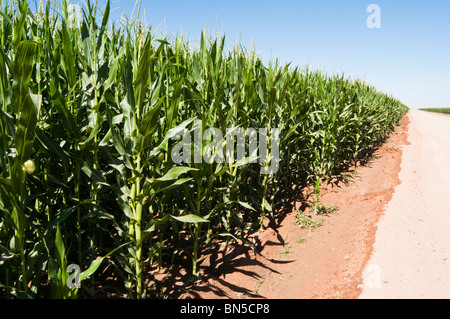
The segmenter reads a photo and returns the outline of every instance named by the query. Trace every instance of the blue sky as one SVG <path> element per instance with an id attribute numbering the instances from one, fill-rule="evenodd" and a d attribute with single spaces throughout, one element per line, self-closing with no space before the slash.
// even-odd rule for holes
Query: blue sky
<path id="1" fill-rule="evenodd" d="M 142 0 L 141 15 L 155 29 L 162 26 L 168 34 L 183 33 L 195 42 L 199 39 L 200 32 L 206 28 L 210 32 L 215 33 L 217 28 L 226 36 L 228 45 L 232 48 L 238 39 L 249 49 L 253 42 L 256 50 L 266 61 L 277 57 L 283 62 L 290 62 L 299 66 L 310 65 L 314 68 L 319 68 L 329 74 L 342 72 L 352 78 L 359 78 L 390 94 L 399 99 L 411 108 L 426 107 L 450 107 L 450 1 L 446 0 L 421 1 L 417 0 L 369 0 L 318 0 L 314 1 L 298 0 L 259 1 L 249 0 L 208 1 L 204 0 L 188 1 L 173 0 L 169 1 Z M 379 5 L 381 12 L 381 29 L 369 29 L 365 23 L 370 14 L 366 10 L 371 3 Z M 131 15 L 135 1 L 112 0 L 112 19 L 119 19 L 122 11 L 127 15 Z M 106 0 L 98 0 L 102 7 Z"/>

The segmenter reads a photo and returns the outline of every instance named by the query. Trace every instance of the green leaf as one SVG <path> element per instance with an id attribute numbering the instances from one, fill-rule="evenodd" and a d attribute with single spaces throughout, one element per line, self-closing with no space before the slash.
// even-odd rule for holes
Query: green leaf
<path id="1" fill-rule="evenodd" d="M 143 151 L 145 148 L 149 147 L 151 143 L 152 133 L 155 131 L 157 122 L 159 118 L 162 103 L 165 97 L 161 97 L 154 107 L 148 111 L 142 121 L 139 129 L 141 142 L 139 151 Z"/>
<path id="2" fill-rule="evenodd" d="M 111 127 L 111 131 L 110 129 L 112 140 L 113 140 L 113 144 L 115 148 L 119 154 L 125 157 L 126 157 L 130 154 L 131 150 L 127 148 L 126 147 L 121 137 L 116 131 L 114 127 Z"/>
<path id="3" fill-rule="evenodd" d="M 176 180 L 174 183 L 167 187 L 161 189 L 161 191 L 168 191 L 173 189 L 193 179 L 191 178 L 183 178 Z"/>
<path id="4" fill-rule="evenodd" d="M 171 216 L 169 215 L 165 215 L 164 217 L 160 218 L 154 218 L 150 220 L 147 224 L 144 229 L 144 232 L 148 233 L 152 233 L 156 228 L 156 226 L 167 223 L 170 219 Z"/>
<path id="5" fill-rule="evenodd" d="M 100 131 L 102 127 L 104 119 L 102 118 L 100 118 L 95 124 L 91 132 L 87 138 L 83 142 L 79 143 L 79 145 L 84 146 L 96 137 Z"/>
<path id="6" fill-rule="evenodd" d="M 12 255 L 10 256 L 14 255 L 14 252 L 13 252 L 9 249 L 3 245 L 0 244 L 0 252 L 2 253 L 2 257 L 6 258 L 5 254 L 8 255 Z"/>
<path id="7" fill-rule="evenodd" d="M 241 201 L 238 201 L 240 205 L 246 208 L 251 210 L 256 211 L 253 207 L 246 203 Z"/>
<path id="8" fill-rule="evenodd" d="M 209 221 L 199 216 L 192 214 L 189 214 L 181 216 L 176 216 L 170 215 L 171 217 L 172 218 L 178 221 L 185 223 L 209 223 Z"/>
<path id="9" fill-rule="evenodd" d="M 65 255 L 65 250 L 63 241 L 59 226 L 58 224 L 55 238 L 55 246 L 56 246 L 60 261 L 61 260 L 63 260 Z"/>
<path id="10" fill-rule="evenodd" d="M 47 225 L 46 229 L 49 230 L 54 226 L 57 224 L 61 224 L 70 214 L 74 212 L 77 207 L 78 206 L 73 206 L 60 211 L 56 216 L 56 218 L 53 218 L 51 222 Z"/>
<path id="11" fill-rule="evenodd" d="M 163 177 L 156 179 L 159 181 L 168 181 L 176 179 L 181 175 L 187 172 L 191 171 L 195 171 L 199 170 L 194 168 L 188 167 L 172 167 Z"/>
<path id="12" fill-rule="evenodd" d="M 21 41 L 17 48 L 14 59 L 13 66 L 13 92 L 12 101 L 15 114 L 19 114 L 22 112 L 22 108 L 26 106 L 24 101 L 29 94 L 29 83 L 31 79 L 35 58 L 39 49 L 39 43 L 35 41 L 25 40 L 26 41 Z M 31 99 L 31 103 L 34 108 L 34 104 Z"/>
<path id="13" fill-rule="evenodd" d="M 71 136 L 77 140 L 79 140 L 80 134 L 76 124 L 76 121 L 74 117 L 70 112 L 67 106 L 64 98 L 60 92 L 56 88 L 54 83 L 51 83 L 50 86 L 52 94 L 51 99 L 53 105 L 58 111 L 61 115 L 61 119 L 65 129 L 69 132 Z"/>
<path id="14" fill-rule="evenodd" d="M 3 24 L 4 23 L 8 23 L 10 25 L 14 25 L 14 23 L 12 19 L 2 10 L 0 10 L 0 14 L 4 20 Z"/>
<path id="15" fill-rule="evenodd" d="M 229 237 L 233 238 L 236 242 L 239 241 L 237 237 L 236 237 L 230 233 L 219 233 L 218 236 L 223 237 Z"/>
<path id="16" fill-rule="evenodd" d="M 63 20 L 61 25 L 62 43 L 62 51 L 63 49 L 62 55 L 61 64 L 65 72 L 70 87 L 72 87 L 76 84 L 75 61 L 72 52 L 74 48 L 71 39 L 69 29 L 67 25 L 66 21 Z"/>
<path id="17" fill-rule="evenodd" d="M 89 162 L 84 161 L 83 165 L 81 169 L 91 180 L 100 184 L 102 184 L 106 186 L 110 186 L 104 177 L 101 172 L 93 168 Z"/>
<path id="18" fill-rule="evenodd" d="M 125 141 L 130 140 L 131 140 L 132 137 L 134 133 L 133 131 L 135 127 L 135 115 L 134 111 L 132 107 L 126 98 L 122 100 L 120 104 L 122 111 L 124 115 L 124 121 L 123 132 Z"/>
<path id="19" fill-rule="evenodd" d="M 42 103 L 42 95 L 38 94 L 34 94 L 30 93 L 30 96 L 33 103 L 36 109 L 36 114 L 39 114 L 41 105 Z"/>
<path id="20" fill-rule="evenodd" d="M 21 3 L 21 6 L 22 4 L 20 15 L 17 23 L 12 23 L 15 28 L 14 33 L 13 46 L 14 48 L 18 46 L 20 41 L 21 41 L 24 30 L 26 30 L 25 25 L 28 14 L 28 5 L 26 0 Z"/>
<path id="21" fill-rule="evenodd" d="M 110 0 L 107 1 L 103 14 L 102 21 L 100 31 L 98 38 L 99 38 L 99 42 L 102 41 L 103 34 L 106 30 L 108 23 L 110 12 Z M 98 42 L 98 46 L 97 50 L 99 51 L 100 42 L 99 44 Z"/>
<path id="22" fill-rule="evenodd" d="M 236 162 L 229 165 L 231 167 L 239 167 L 251 164 L 251 163 L 255 163 L 256 160 L 258 160 L 258 156 L 256 155 L 251 155 L 253 156 L 245 157 L 237 161 Z"/>
<path id="23" fill-rule="evenodd" d="M 144 102 L 145 97 L 148 91 L 148 87 L 150 74 L 149 70 L 152 62 L 150 61 L 152 50 L 153 50 L 151 38 L 151 33 L 148 33 L 143 46 L 141 50 L 139 59 L 137 72 L 135 74 L 135 79 L 133 83 L 135 98 L 136 108 L 142 109 Z"/>
<path id="24" fill-rule="evenodd" d="M 176 127 L 169 130 L 167 132 L 163 140 L 158 147 L 154 148 L 150 153 L 150 157 L 157 156 L 166 146 L 169 140 L 173 137 L 181 135 L 181 134 L 188 125 L 193 122 L 196 118 L 192 118 L 183 122 Z"/>
<path id="25" fill-rule="evenodd" d="M 10 180 L 2 177 L 0 177 L 0 184 L 4 189 L 6 192 L 11 193 L 13 190 L 13 186 Z"/>
<path id="26" fill-rule="evenodd" d="M 33 151 L 33 145 L 35 137 L 35 130 L 37 123 L 37 115 L 35 106 L 29 94 L 27 94 L 24 100 L 21 110 L 19 118 L 19 125 L 18 125 L 15 137 L 15 141 L 17 153 L 20 165 L 22 165 L 30 158 Z"/>
<path id="27" fill-rule="evenodd" d="M 92 261 L 88 269 L 87 269 L 80 274 L 80 282 L 86 278 L 90 276 L 95 273 L 95 272 L 99 267 L 106 257 L 108 257 L 121 248 L 133 242 L 127 242 L 117 247 L 104 256 L 96 259 Z"/>
<path id="28" fill-rule="evenodd" d="M 88 269 L 84 271 L 80 274 L 80 281 L 81 281 L 90 276 L 97 270 L 105 258 L 106 257 L 102 257 L 97 259 L 96 259 L 93 261 L 91 263 Z"/>
<path id="29" fill-rule="evenodd" d="M 272 206 L 267 202 L 269 201 L 264 201 L 264 205 L 265 209 L 269 212 L 270 212 L 274 211 L 272 210 Z"/>
<path id="30" fill-rule="evenodd" d="M 109 72 L 109 76 L 108 78 L 103 85 L 105 91 L 109 89 L 114 82 L 116 81 L 117 77 L 117 73 L 120 60 L 121 57 L 119 56 L 117 57 L 116 57 L 112 60 L 111 65 Z"/>
<path id="31" fill-rule="evenodd" d="M 67 164 L 69 162 L 69 158 L 62 148 L 50 137 L 48 136 L 38 128 L 36 130 L 36 135 L 38 139 L 42 144 L 50 153 L 52 155 L 56 155 L 56 157 L 60 159 L 63 163 Z"/>

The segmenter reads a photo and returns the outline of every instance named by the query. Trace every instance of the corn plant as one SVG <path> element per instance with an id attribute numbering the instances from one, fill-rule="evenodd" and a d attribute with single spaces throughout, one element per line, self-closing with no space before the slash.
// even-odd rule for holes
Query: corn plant
<path id="1" fill-rule="evenodd" d="M 119 27 L 109 22 L 110 2 L 102 10 L 89 0 L 75 16 L 68 1 L 42 3 L 33 12 L 25 1 L 1 2 L 0 98 L 0 290 L 8 297 L 88 298 L 96 296 L 99 284 L 97 270 L 108 264 L 125 283 L 123 289 L 129 298 L 146 298 L 152 293 L 147 289 L 153 279 L 146 273 L 154 267 L 168 267 L 186 257 L 191 263 L 187 266 L 192 276 L 201 276 L 202 268 L 199 262 L 204 251 L 221 243 L 252 246 L 266 219 L 276 217 L 286 201 L 303 200 L 304 189 L 313 188 L 314 207 L 319 207 L 321 187 L 341 170 L 365 158 L 375 146 L 394 129 L 407 109 L 401 102 L 360 81 L 273 61 L 266 65 L 258 55 L 239 44 L 228 50 L 225 35 L 210 37 L 204 31 L 196 45 L 178 36 L 171 40 L 164 36 L 160 38 L 138 19 L 125 19 Z M 80 266 L 81 289 L 68 287 L 69 265 Z M 235 146 L 239 140 L 245 145 L 244 152 Z"/>
<path id="2" fill-rule="evenodd" d="M 28 174 L 33 174 L 35 170 L 35 164 L 32 158 L 33 152 L 33 146 L 41 99 L 41 96 L 30 91 L 29 85 L 34 61 L 39 53 L 39 43 L 28 39 L 24 38 L 23 29 L 28 17 L 28 8 L 26 2 L 18 9 L 20 13 L 11 17 L 5 14 L 8 27 L 2 27 L 2 38 L 10 37 L 12 41 L 6 46 L 8 53 L 2 48 L 0 52 L 1 74 L 2 108 L 1 112 L 2 172 L 0 179 L 1 185 L 2 210 L 5 215 L 3 222 L 5 226 L 13 228 L 13 233 L 8 236 L 7 248 L 2 241 L 2 248 L 12 259 L 18 259 L 19 268 L 10 270 L 18 272 L 21 285 L 15 287 L 14 293 L 21 293 L 28 294 L 29 266 L 27 244 L 28 208 L 27 202 L 28 192 L 26 179 Z"/>

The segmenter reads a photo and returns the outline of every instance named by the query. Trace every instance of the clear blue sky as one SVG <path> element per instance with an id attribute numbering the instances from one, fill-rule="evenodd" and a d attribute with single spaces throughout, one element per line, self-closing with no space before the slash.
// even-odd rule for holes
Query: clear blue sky
<path id="1" fill-rule="evenodd" d="M 141 14 L 154 30 L 158 27 L 164 27 L 168 34 L 184 33 L 194 41 L 198 40 L 200 32 L 206 28 L 215 34 L 217 25 L 226 36 L 227 42 L 232 48 L 239 37 L 244 45 L 249 48 L 253 42 L 256 50 L 266 61 L 277 57 L 283 62 L 291 62 L 302 67 L 306 63 L 327 73 L 343 73 L 352 78 L 359 78 L 390 94 L 399 99 L 411 108 L 426 107 L 450 107 L 450 1 L 446 0 L 421 1 L 417 0 L 344 0 L 340 1 L 332 0 L 273 0 L 183 1 L 142 0 Z M 371 3 L 381 6 L 381 29 L 369 29 L 365 23 L 370 14 L 365 11 Z M 122 11 L 129 17 L 136 1 L 112 0 L 112 19 L 119 19 Z M 104 6 L 105 0 L 98 0 L 100 6 Z"/>

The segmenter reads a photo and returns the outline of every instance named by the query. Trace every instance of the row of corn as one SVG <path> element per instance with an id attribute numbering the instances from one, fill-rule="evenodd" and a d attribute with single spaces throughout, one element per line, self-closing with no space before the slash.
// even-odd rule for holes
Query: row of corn
<path id="1" fill-rule="evenodd" d="M 431 112 L 437 113 L 450 114 L 450 108 L 421 108 L 420 110 Z"/>
<path id="2" fill-rule="evenodd" d="M 394 129 L 407 109 L 402 103 L 362 82 L 273 62 L 267 65 L 253 52 L 239 46 L 227 51 L 224 37 L 208 38 L 203 34 L 195 46 L 180 37 L 159 39 L 137 19 L 118 25 L 109 22 L 110 4 L 101 10 L 88 0 L 77 19 L 67 1 L 42 3 L 33 11 L 25 0 L 1 3 L 0 55 L 0 295 L 10 298 L 71 298 L 95 296 L 96 280 L 99 270 L 108 265 L 122 278 L 128 298 L 146 298 L 149 294 L 149 270 L 156 265 L 165 266 L 190 260 L 189 271 L 196 276 L 200 271 L 198 262 L 204 250 L 220 243 L 252 244 L 247 234 L 262 227 L 263 219 L 279 212 L 284 203 L 292 199 L 292 185 L 309 186 L 334 175 L 342 165 L 352 165 L 367 154 L 376 143 Z M 186 135 L 204 134 L 208 128 L 216 128 L 225 133 L 229 129 L 265 129 L 263 138 L 268 144 L 264 154 L 246 152 L 241 161 L 174 161 L 173 150 Z M 184 145 L 202 155 L 211 149 L 207 139 L 195 144 L 192 137 L 192 144 Z M 274 160 L 279 168 L 271 174 L 264 174 L 263 168 L 272 164 Z M 72 277 L 69 265 L 79 265 L 78 277 Z M 215 144 L 216 150 L 230 142 L 224 139 Z M 74 287 L 67 283 L 78 278 L 80 284 Z M 280 133 L 278 140 L 270 139 L 276 131 Z M 245 139 L 246 150 L 252 141 Z"/>

